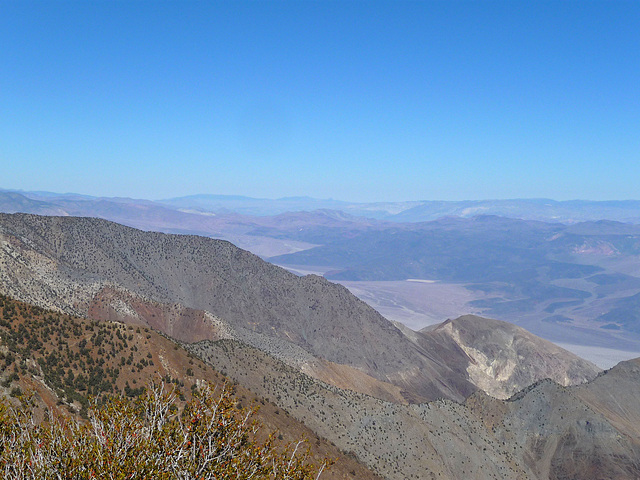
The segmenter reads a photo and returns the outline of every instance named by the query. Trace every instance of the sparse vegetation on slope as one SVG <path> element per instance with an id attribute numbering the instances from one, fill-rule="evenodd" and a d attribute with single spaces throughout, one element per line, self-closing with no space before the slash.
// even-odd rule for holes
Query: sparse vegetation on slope
<path id="1" fill-rule="evenodd" d="M 322 479 L 326 480 L 351 478 L 372 479 L 378 478 L 354 459 L 346 455 L 294 419 L 283 409 L 265 401 L 244 387 L 233 382 L 217 371 L 191 355 L 172 340 L 150 329 L 69 316 L 23 303 L 0 294 L 0 398 L 6 408 L 21 408 L 18 398 L 30 391 L 29 415 L 37 425 L 47 419 L 57 418 L 68 427 L 77 419 L 89 420 L 91 408 L 99 410 L 115 403 L 132 404 L 150 382 L 164 385 L 165 392 L 175 390 L 177 407 L 182 408 L 199 385 L 209 384 L 226 385 L 231 399 L 240 409 L 259 406 L 253 417 L 264 426 L 258 438 L 264 442 L 269 432 L 276 432 L 272 439 L 280 452 L 286 444 L 296 444 L 301 439 L 308 439 L 302 450 L 310 449 L 310 462 L 321 466 L 327 457 L 337 461 L 331 468 L 323 472 Z M 48 358 L 57 358 L 55 365 L 46 363 Z M 112 341 L 115 345 L 116 356 L 110 354 Z M 132 363 L 128 365 L 129 353 L 133 353 Z M 115 377 L 103 372 L 117 372 Z M 119 365 L 124 355 L 125 366 Z"/>
<path id="2" fill-rule="evenodd" d="M 385 398 L 398 398 L 397 392 L 403 391 L 403 400 L 412 402 L 445 398 L 462 401 L 477 389 L 464 369 L 446 353 L 412 341 L 390 322 L 343 287 L 313 275 L 298 277 L 226 242 L 201 237 L 143 232 L 99 219 L 0 214 L 0 288 L 22 300 L 70 313 L 157 328 L 173 338 L 189 343 L 207 339 L 234 338 L 265 351 L 297 367 L 313 361 L 313 356 L 336 364 L 345 365 L 375 380 L 392 385 L 378 389 Z M 326 368 L 315 370 L 318 378 L 330 379 Z M 458 349 L 459 357 L 465 360 L 465 353 Z M 335 384 L 352 388 L 343 381 Z M 397 394 L 388 395 L 391 387 Z"/>
<path id="3" fill-rule="evenodd" d="M 605 478 L 636 480 L 640 477 L 638 419 L 640 415 L 640 359 L 622 364 L 588 383 L 572 387 L 563 387 L 550 380 L 540 381 L 507 400 L 495 399 L 479 390 L 463 403 L 441 400 L 422 404 L 398 405 L 314 380 L 264 353 L 235 341 L 221 340 L 216 342 L 200 342 L 187 347 L 197 356 L 228 371 L 240 384 L 251 385 L 252 390 L 274 402 L 346 452 L 350 452 L 372 469 L 389 479 L 481 479 L 526 480 Z"/>
<path id="4" fill-rule="evenodd" d="M 91 397 L 102 403 L 108 395 L 120 393 L 134 398 L 142 393 L 144 383 L 162 372 L 163 380 L 184 388 L 185 381 L 174 376 L 161 366 L 162 360 L 160 353 L 150 347 L 151 332 L 148 328 L 136 328 L 119 323 L 92 321 L 54 312 L 12 300 L 0 294 L 0 365 L 4 366 L 0 377 L 0 385 L 17 396 L 24 387 L 37 388 L 35 383 L 54 394 L 60 404 L 66 404 L 72 413 L 79 409 L 84 416 Z M 187 383 L 193 384 L 193 379 Z"/>

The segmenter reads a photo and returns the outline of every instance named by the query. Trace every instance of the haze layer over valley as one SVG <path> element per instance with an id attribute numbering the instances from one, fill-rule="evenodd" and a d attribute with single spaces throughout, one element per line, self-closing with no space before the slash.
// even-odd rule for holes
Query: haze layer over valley
<path id="1" fill-rule="evenodd" d="M 554 341 L 607 368 L 640 352 L 640 318 L 636 298 L 640 293 L 640 209 L 638 202 L 556 202 L 544 200 L 519 200 L 488 202 L 418 202 L 362 204 L 301 198 L 274 200 L 204 195 L 157 202 L 142 200 L 6 191 L 0 193 L 0 208 L 7 212 L 21 211 L 39 214 L 97 216 L 142 229 L 174 233 L 189 233 L 226 239 L 298 274 L 314 273 L 339 282 L 391 320 L 398 321 L 414 330 L 471 312 L 516 323 L 545 338 Z M 440 214 L 458 214 L 431 221 L 414 223 L 390 221 L 418 207 Z M 335 209 L 285 211 L 289 208 L 310 209 L 329 206 Z M 501 213 L 508 216 L 477 216 L 478 212 Z M 374 213 L 385 220 L 352 215 Z"/>

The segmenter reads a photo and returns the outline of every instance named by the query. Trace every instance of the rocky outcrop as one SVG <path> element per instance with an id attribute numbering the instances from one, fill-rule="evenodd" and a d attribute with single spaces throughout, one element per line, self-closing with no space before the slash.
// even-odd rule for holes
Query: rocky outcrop
<path id="1" fill-rule="evenodd" d="M 464 352 L 466 359 L 460 357 L 456 362 L 463 364 L 470 380 L 476 387 L 494 397 L 504 399 L 541 379 L 548 378 L 564 386 L 581 384 L 593 379 L 601 371 L 597 366 L 515 325 L 506 322 L 469 315 L 452 320 L 448 320 L 435 328 L 431 327 L 420 332 L 425 343 L 427 337 L 441 346 L 452 342 Z"/>

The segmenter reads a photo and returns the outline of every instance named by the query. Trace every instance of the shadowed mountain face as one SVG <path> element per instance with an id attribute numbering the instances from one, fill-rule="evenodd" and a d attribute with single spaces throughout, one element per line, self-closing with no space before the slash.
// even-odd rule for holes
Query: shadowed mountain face
<path id="1" fill-rule="evenodd" d="M 211 338 L 236 338 L 286 359 L 289 363 L 315 370 L 318 377 L 328 376 L 325 361 L 350 368 L 353 375 L 368 378 L 370 386 L 377 381 L 400 387 L 406 400 L 432 399 L 441 397 L 462 400 L 478 389 L 469 370 L 469 356 L 454 340 L 442 345 L 404 333 L 343 287 L 316 276 L 298 277 L 226 242 L 200 237 L 143 232 L 98 219 L 23 215 L 0 215 L 1 249 L 0 285 L 6 293 L 38 305 L 58 308 L 67 312 L 149 324 L 187 342 Z M 587 362 L 583 362 L 584 369 L 568 382 L 580 382 L 596 374 L 597 369 Z M 505 388 L 520 388 L 519 384 Z"/>

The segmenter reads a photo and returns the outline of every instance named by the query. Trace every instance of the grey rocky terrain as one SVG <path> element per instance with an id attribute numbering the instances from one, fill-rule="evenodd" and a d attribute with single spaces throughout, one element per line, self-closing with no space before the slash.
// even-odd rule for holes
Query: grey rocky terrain
<path id="1" fill-rule="evenodd" d="M 393 479 L 410 478 L 604 478 L 605 472 L 613 472 L 611 478 L 638 478 L 640 371 L 637 361 L 625 363 L 601 375 L 595 366 L 515 326 L 468 315 L 419 332 L 394 325 L 343 288 L 317 276 L 298 277 L 224 241 L 200 237 L 143 232 L 99 219 L 0 214 L 0 291 L 30 303 L 93 318 L 148 325 L 179 340 L 195 354 L 286 411 L 384 477 Z"/>
<path id="2" fill-rule="evenodd" d="M 367 466 L 389 479 L 423 478 L 532 479 L 636 479 L 640 473 L 640 436 L 638 418 L 640 413 L 640 360 L 625 362 L 581 386 L 565 387 L 547 379 L 539 381 L 506 400 L 496 399 L 479 390 L 463 402 L 440 400 L 421 404 L 401 405 L 323 383 L 301 373 L 264 353 L 234 341 L 222 340 L 215 342 L 205 341 L 187 346 L 193 354 L 225 370 L 238 382 L 248 385 L 343 450 L 352 453 Z"/>

